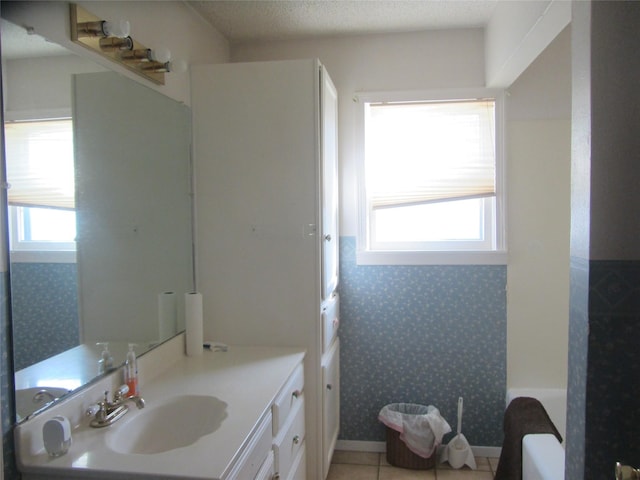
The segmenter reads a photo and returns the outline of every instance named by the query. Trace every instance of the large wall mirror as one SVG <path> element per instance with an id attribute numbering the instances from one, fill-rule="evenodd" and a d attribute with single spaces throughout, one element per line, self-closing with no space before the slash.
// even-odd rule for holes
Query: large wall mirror
<path id="1" fill-rule="evenodd" d="M 183 296 L 194 289 L 190 144 L 190 113 L 189 108 L 139 83 L 108 70 L 35 35 L 28 35 L 24 27 L 1 19 L 2 67 L 7 175 L 9 184 L 10 276 L 17 420 L 23 420 L 62 396 L 76 390 L 123 363 L 128 343 L 136 343 L 139 355 L 183 330 Z"/>

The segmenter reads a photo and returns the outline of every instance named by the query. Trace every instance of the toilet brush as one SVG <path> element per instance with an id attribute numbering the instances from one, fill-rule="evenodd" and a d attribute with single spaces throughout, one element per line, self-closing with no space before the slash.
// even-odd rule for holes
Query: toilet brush
<path id="1" fill-rule="evenodd" d="M 463 398 L 459 396 L 457 413 L 458 419 L 456 436 L 448 443 L 447 447 L 443 453 L 442 461 L 448 461 L 451 466 L 456 469 L 463 467 L 466 463 L 472 470 L 476 468 L 475 458 L 474 457 L 469 444 L 465 436 L 461 433 L 463 406 Z"/>

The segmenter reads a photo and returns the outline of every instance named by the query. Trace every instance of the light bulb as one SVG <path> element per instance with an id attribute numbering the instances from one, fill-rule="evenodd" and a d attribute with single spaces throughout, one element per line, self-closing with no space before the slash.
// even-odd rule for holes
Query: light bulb
<path id="1" fill-rule="evenodd" d="M 165 64 L 171 60 L 171 53 L 169 49 L 162 47 L 157 49 L 149 51 L 149 59 L 153 61 Z"/>
<path id="2" fill-rule="evenodd" d="M 116 21 L 104 21 L 102 25 L 102 29 L 105 36 L 112 36 L 122 38 L 128 37 L 130 34 L 130 23 L 126 20 L 118 20 Z"/>
<path id="3" fill-rule="evenodd" d="M 169 72 L 178 73 L 182 73 L 186 72 L 188 68 L 188 63 L 184 60 L 181 59 L 169 62 L 168 69 Z"/>

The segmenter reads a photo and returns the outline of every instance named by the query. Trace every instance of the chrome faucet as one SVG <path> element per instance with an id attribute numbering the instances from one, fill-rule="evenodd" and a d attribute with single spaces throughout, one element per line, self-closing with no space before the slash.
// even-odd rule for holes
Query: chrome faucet
<path id="1" fill-rule="evenodd" d="M 90 406 L 85 413 L 87 416 L 94 417 L 90 422 L 90 426 L 97 428 L 104 427 L 111 425 L 124 416 L 128 411 L 128 407 L 125 403 L 132 400 L 138 409 L 144 408 L 145 404 L 144 399 L 139 396 L 126 396 L 129 390 L 127 385 L 123 385 L 113 394 L 113 401 L 109 403 L 108 396 L 108 391 L 104 391 L 104 399 L 96 404 Z"/>

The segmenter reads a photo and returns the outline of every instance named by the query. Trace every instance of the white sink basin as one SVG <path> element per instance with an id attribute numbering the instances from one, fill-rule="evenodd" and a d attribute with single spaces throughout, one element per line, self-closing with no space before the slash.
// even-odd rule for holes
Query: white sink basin
<path id="1" fill-rule="evenodd" d="M 187 395 L 168 399 L 159 404 L 148 406 L 139 412 L 135 417 L 130 419 L 126 417 L 118 422 L 107 435 L 107 445 L 113 450 L 120 453 L 135 454 L 156 454 L 188 446 L 194 443 L 200 438 L 216 431 L 227 417 L 227 404 L 215 397 L 202 395 Z"/>
<path id="2" fill-rule="evenodd" d="M 45 406 L 70 392 L 68 389 L 56 387 L 44 387 L 40 386 L 16 390 L 16 409 L 19 419 L 25 418 L 29 415 L 39 410 Z"/>

